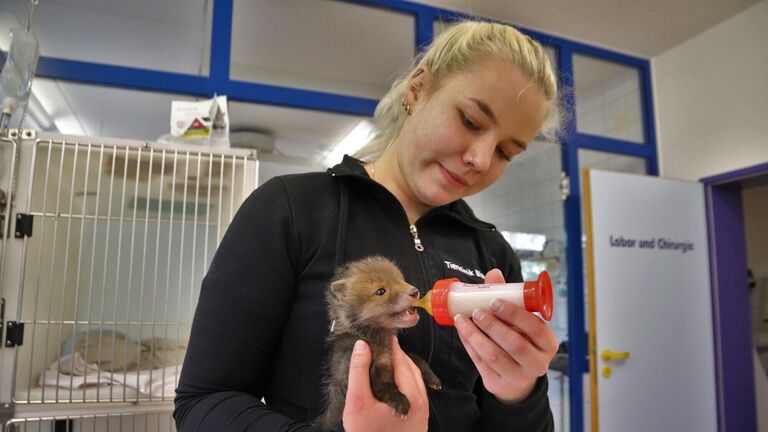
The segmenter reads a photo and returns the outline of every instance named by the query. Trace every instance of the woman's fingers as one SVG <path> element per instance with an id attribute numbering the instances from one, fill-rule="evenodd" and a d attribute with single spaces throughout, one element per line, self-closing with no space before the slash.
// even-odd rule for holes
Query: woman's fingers
<path id="1" fill-rule="evenodd" d="M 454 318 L 460 339 L 469 352 L 470 347 L 474 352 L 472 358 L 479 370 L 481 364 L 498 375 L 503 376 L 514 374 L 515 370 L 520 367 L 511 356 L 506 354 L 500 347 L 477 327 L 469 318 L 460 315 Z"/>
<path id="2" fill-rule="evenodd" d="M 552 330 L 538 317 L 527 311 L 523 308 L 507 301 L 498 299 L 491 304 L 491 310 L 492 314 L 486 314 L 490 318 L 498 318 L 496 319 L 489 319 L 484 322 L 479 322 L 476 320 L 482 329 L 496 340 L 504 340 L 505 333 L 502 329 L 511 327 L 517 331 L 510 329 L 517 334 L 522 336 L 528 340 L 538 349 L 551 357 L 558 350 L 558 344 L 556 336 Z M 515 344 L 521 342 L 517 340 L 512 340 L 511 343 Z M 499 338 L 495 337 L 498 332 Z"/>
<path id="3" fill-rule="evenodd" d="M 502 273 L 499 269 L 492 269 L 492 270 L 485 274 L 485 283 L 504 283 L 505 281 L 504 277 Z"/>
<path id="4" fill-rule="evenodd" d="M 425 403 L 426 391 L 421 372 L 415 364 L 400 347 L 396 337 L 393 336 L 391 345 L 393 369 L 396 385 L 404 395 L 405 394 L 413 406 L 420 406 Z"/>
<path id="5" fill-rule="evenodd" d="M 477 351 L 473 347 L 473 346 L 464 339 L 461 333 L 459 333 L 459 337 L 463 344 L 468 354 L 476 366 L 479 372 L 482 376 L 487 378 L 492 377 L 500 378 L 500 375 L 487 363 L 483 359 Z"/>
<path id="6" fill-rule="evenodd" d="M 364 341 L 357 341 L 350 360 L 346 401 L 343 416 L 343 425 L 345 430 L 351 432 L 363 431 L 368 432 L 387 432 L 395 430 L 406 432 L 423 432 L 427 430 L 429 413 L 428 402 L 422 380 L 418 369 L 410 358 L 401 350 L 397 341 L 393 339 L 391 356 L 394 375 L 397 386 L 402 393 L 406 395 L 411 405 L 408 416 L 392 415 L 395 413 L 389 405 L 376 399 L 371 392 L 369 371 L 372 360 L 371 348 Z"/>
<path id="7" fill-rule="evenodd" d="M 371 352 L 367 343 L 359 339 L 355 344 L 351 358 L 348 376 L 348 384 L 346 400 L 346 408 L 354 411 L 358 411 L 365 408 L 367 402 L 374 398 L 370 386 L 370 377 L 369 373 L 371 362 Z"/>
<path id="8" fill-rule="evenodd" d="M 527 337 L 505 322 L 500 320 L 493 314 L 486 311 L 478 310 L 473 313 L 473 321 L 482 332 L 478 332 L 488 337 L 484 338 L 477 337 L 473 344 L 474 348 L 484 357 L 495 355 L 507 355 L 530 375 L 535 376 L 543 375 L 547 370 L 551 356 L 546 352 L 541 350 Z M 499 368 L 513 365 L 507 365 L 500 362 L 494 368 L 498 373 L 503 373 L 507 370 Z"/>
<path id="9" fill-rule="evenodd" d="M 502 401 L 512 403 L 522 400 L 530 393 L 540 373 L 538 368 L 542 365 L 548 365 L 549 361 L 543 357 L 524 364 L 503 349 L 480 330 L 473 321 L 466 317 L 458 316 L 453 320 L 456 322 L 459 336 L 465 348 L 479 371 L 486 389 Z M 530 344 L 527 339 L 525 343 Z"/>

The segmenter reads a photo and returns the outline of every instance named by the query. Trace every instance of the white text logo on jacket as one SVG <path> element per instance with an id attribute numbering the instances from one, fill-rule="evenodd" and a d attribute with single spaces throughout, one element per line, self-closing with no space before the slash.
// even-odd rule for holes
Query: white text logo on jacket
<path id="1" fill-rule="evenodd" d="M 452 270 L 459 271 L 469 276 L 473 276 L 481 278 L 484 278 L 484 274 L 476 269 L 472 270 L 454 263 L 449 261 L 444 261 L 447 267 Z"/>

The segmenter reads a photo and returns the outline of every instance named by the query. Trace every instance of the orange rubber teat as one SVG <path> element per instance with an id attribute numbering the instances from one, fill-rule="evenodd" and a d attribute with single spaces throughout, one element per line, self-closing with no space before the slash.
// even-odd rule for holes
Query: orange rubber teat
<path id="1" fill-rule="evenodd" d="M 432 309 L 432 292 L 430 289 L 425 295 L 414 302 L 413 305 L 415 307 L 419 307 L 425 310 L 430 316 L 433 314 Z"/>

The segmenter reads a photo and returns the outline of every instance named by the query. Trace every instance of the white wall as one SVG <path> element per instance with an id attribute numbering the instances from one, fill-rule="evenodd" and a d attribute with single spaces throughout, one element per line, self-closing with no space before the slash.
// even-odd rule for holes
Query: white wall
<path id="1" fill-rule="evenodd" d="M 764 0 L 693 38 L 651 60 L 653 74 L 660 175 L 667 177 L 694 180 L 762 163 L 768 162 L 768 79 L 765 72 L 768 68 L 768 57 L 765 50 L 765 43 L 768 39 L 768 0 Z M 768 431 L 768 403 L 764 376 L 756 375 L 758 425 L 761 432 Z"/>
<path id="2" fill-rule="evenodd" d="M 652 63 L 661 175 L 680 179 L 696 179 L 745 167 L 768 161 L 768 57 L 764 46 L 768 38 L 768 0 L 765 0 L 653 59 Z"/>

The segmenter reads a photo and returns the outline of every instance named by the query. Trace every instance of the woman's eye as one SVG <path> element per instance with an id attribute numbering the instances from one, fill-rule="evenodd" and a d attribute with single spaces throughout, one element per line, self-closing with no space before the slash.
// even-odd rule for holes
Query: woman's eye
<path id="1" fill-rule="evenodd" d="M 376 292 L 375 294 L 378 296 L 382 296 L 386 293 L 386 289 L 384 288 L 379 288 Z"/>
<path id="2" fill-rule="evenodd" d="M 470 130 L 475 131 L 479 130 L 479 127 L 466 116 L 462 114 L 462 122 L 465 127 Z"/>
<path id="3" fill-rule="evenodd" d="M 512 157 L 506 154 L 501 148 L 497 148 L 496 152 L 501 158 L 507 161 L 511 161 Z"/>

